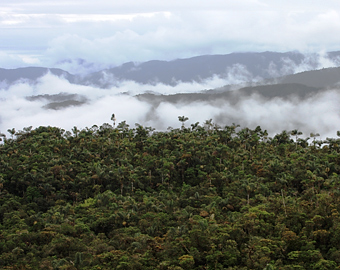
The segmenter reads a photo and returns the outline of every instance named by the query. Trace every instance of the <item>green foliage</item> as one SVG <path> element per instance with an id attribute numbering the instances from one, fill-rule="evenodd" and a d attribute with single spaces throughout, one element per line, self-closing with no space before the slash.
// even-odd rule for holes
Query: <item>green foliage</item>
<path id="1" fill-rule="evenodd" d="M 10 129 L 12 139 L 6 139 L 0 147 L 0 269 L 232 269 L 335 269 L 340 267 L 339 243 L 340 239 L 340 139 L 329 138 L 322 142 L 316 140 L 317 134 L 313 134 L 313 141 L 309 144 L 307 139 L 298 138 L 302 135 L 298 130 L 284 131 L 270 139 L 267 132 L 256 126 L 254 130 L 233 125 L 222 128 L 214 125 L 210 118 L 201 126 L 197 123 L 185 128 L 186 116 L 180 116 L 181 128 L 161 132 L 136 124 L 136 128 L 130 128 L 126 122 L 119 123 L 116 128 L 108 124 L 80 130 L 75 126 L 70 133 L 55 127 L 26 128 L 20 132 Z"/>

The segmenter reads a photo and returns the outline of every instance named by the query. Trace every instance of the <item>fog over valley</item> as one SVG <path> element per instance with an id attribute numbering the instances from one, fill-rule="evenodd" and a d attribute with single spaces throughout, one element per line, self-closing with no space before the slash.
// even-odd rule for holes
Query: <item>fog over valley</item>
<path id="1" fill-rule="evenodd" d="M 165 130 L 170 127 L 179 128 L 181 124 L 178 120 L 178 116 L 185 116 L 189 118 L 185 126 L 198 122 L 203 126 L 205 121 L 210 119 L 222 128 L 226 125 L 238 124 L 242 127 L 254 128 L 259 125 L 273 135 L 284 130 L 298 129 L 302 131 L 306 138 L 311 132 L 320 133 L 321 137 L 335 137 L 338 129 L 340 96 L 337 84 L 340 76 L 338 53 L 334 52 L 327 55 L 309 56 L 296 53 L 284 54 L 252 53 L 229 55 L 229 62 L 222 59 L 228 59 L 228 55 L 174 60 L 169 62 L 157 61 L 138 64 L 124 64 L 114 69 L 81 75 L 74 75 L 62 70 L 41 68 L 30 68 L 9 70 L 5 69 L 0 70 L 1 87 L 0 94 L 0 131 L 8 135 L 7 130 L 13 128 L 18 131 L 29 126 L 56 126 L 70 131 L 75 125 L 80 129 L 106 123 L 112 124 L 111 118 L 112 112 L 116 115 L 117 123 L 124 121 L 132 127 L 137 123 L 146 126 L 150 126 L 159 130 Z M 207 67 L 214 72 L 209 74 Z M 198 61 L 203 66 L 197 66 Z M 234 59 L 230 62 L 231 55 Z"/>

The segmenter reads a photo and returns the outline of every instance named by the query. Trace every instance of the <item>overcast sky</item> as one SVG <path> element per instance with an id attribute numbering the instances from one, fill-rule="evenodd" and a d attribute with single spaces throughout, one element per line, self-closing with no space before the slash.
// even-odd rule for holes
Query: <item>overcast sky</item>
<path id="1" fill-rule="evenodd" d="M 11 68 L 32 65 L 64 68 L 72 72 L 81 72 L 85 70 L 118 65 L 130 61 L 140 62 L 155 59 L 170 60 L 204 54 L 224 54 L 247 51 L 285 51 L 298 50 L 302 52 L 314 52 L 339 50 L 340 38 L 340 1 L 336 0 L 319 1 L 305 0 L 294 1 L 290 0 L 210 0 L 174 0 L 166 2 L 157 0 L 121 1 L 98 0 L 94 1 L 84 0 L 29 0 L 8 0 L 0 2 L 0 67 Z M 78 58 L 87 61 L 79 62 Z"/>

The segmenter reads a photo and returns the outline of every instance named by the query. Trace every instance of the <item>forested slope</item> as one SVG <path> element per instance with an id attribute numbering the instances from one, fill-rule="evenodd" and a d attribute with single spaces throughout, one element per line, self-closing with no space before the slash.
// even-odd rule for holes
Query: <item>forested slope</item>
<path id="1" fill-rule="evenodd" d="M 340 154 L 340 139 L 329 139 L 325 142 L 309 139 L 300 139 L 297 131 L 289 132 L 284 131 L 271 138 L 259 126 L 255 130 L 235 126 L 217 127 L 209 120 L 202 127 L 198 124 L 162 132 L 138 125 L 131 129 L 124 121 L 115 128 L 108 124 L 83 130 L 73 129 L 73 133 L 54 127 L 27 128 L 19 133 L 12 130 L 13 138 L 6 138 L 0 148 L 0 269 L 219 269 L 337 269 L 340 265 Z"/>

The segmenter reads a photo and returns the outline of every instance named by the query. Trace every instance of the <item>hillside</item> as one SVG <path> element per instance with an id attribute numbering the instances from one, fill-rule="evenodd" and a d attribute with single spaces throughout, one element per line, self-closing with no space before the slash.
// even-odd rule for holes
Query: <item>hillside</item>
<path id="1" fill-rule="evenodd" d="M 257 95 L 262 98 L 268 100 L 278 98 L 280 98 L 288 100 L 296 98 L 300 100 L 304 100 L 312 96 L 325 91 L 325 89 L 310 87 L 301 84 L 293 83 L 290 84 L 286 83 L 281 84 L 263 85 L 245 87 L 235 90 L 223 90 L 226 88 L 220 88 L 207 91 L 203 91 L 198 93 L 188 93 L 168 95 L 161 95 L 152 93 L 148 93 L 137 95 L 137 98 L 142 101 L 145 101 L 157 107 L 157 106 L 163 102 L 173 103 L 174 104 L 178 103 L 191 104 L 195 102 L 206 102 L 212 104 L 230 103 L 233 107 L 240 101 L 250 97 L 253 95 Z"/>
<path id="2" fill-rule="evenodd" d="M 9 85 L 10 85 L 19 81 L 26 81 L 32 83 L 36 82 L 37 80 L 38 79 L 49 73 L 59 77 L 63 77 L 71 82 L 74 82 L 74 75 L 72 75 L 66 71 L 65 71 L 61 69 L 52 68 L 36 67 L 27 67 L 23 68 L 11 69 L 6 69 L 0 68 L 0 82 L 4 82 Z"/>
<path id="3" fill-rule="evenodd" d="M 326 69 L 308 71 L 292 75 L 288 75 L 278 80 L 282 83 L 296 83 L 301 84 L 312 87 L 326 88 L 329 87 L 337 87 L 339 86 L 340 78 L 340 68 L 324 68 Z"/>
<path id="4" fill-rule="evenodd" d="M 267 52 L 262 53 L 235 53 L 224 55 L 207 55 L 194 57 L 186 59 L 178 59 L 171 61 L 158 61 L 154 60 L 143 63 L 136 64 L 132 62 L 124 64 L 121 66 L 101 71 L 90 75 L 85 78 L 88 82 L 100 85 L 100 81 L 105 81 L 105 77 L 110 77 L 114 80 L 120 81 L 129 80 L 144 84 L 149 84 L 160 83 L 168 85 L 175 85 L 181 82 L 201 82 L 214 76 L 222 77 L 227 77 L 229 72 L 236 73 L 232 75 L 246 76 L 249 81 L 256 77 L 265 78 L 272 78 L 274 73 L 282 75 L 280 71 L 286 64 L 287 60 L 291 61 L 292 66 L 301 64 L 304 59 L 303 54 L 292 52 L 285 53 Z M 107 87 L 105 84 L 101 86 Z"/>
<path id="5" fill-rule="evenodd" d="M 208 120 L 201 126 L 198 122 L 186 128 L 184 116 L 178 118 L 183 124 L 181 129 L 171 129 L 166 132 L 155 132 L 153 128 L 137 125 L 132 129 L 123 121 L 115 128 L 108 124 L 79 130 L 75 126 L 72 132 L 55 127 L 26 128 L 22 131 L 10 130 L 13 138 L 6 138 L 0 146 L 0 269 L 233 269 L 337 269 L 340 265 L 339 241 L 340 181 L 340 138 L 318 141 L 317 137 L 303 139 L 298 131 L 284 131 L 269 139 L 266 131 L 258 127 L 254 130 L 233 125 L 221 128 Z"/>
<path id="6" fill-rule="evenodd" d="M 283 53 L 275 52 L 263 52 L 259 53 L 251 52 L 246 53 L 234 53 L 223 55 L 204 55 L 183 59 L 175 59 L 171 61 L 165 61 L 155 60 L 139 63 L 130 62 L 114 67 L 83 75 L 70 74 L 66 71 L 60 69 L 39 67 L 31 67 L 12 69 L 0 69 L 0 85 L 5 82 L 9 85 L 21 80 L 32 82 L 36 81 L 48 72 L 56 76 L 65 78 L 71 83 L 83 85 L 91 85 L 103 88 L 109 88 L 123 81 L 131 81 L 141 84 L 157 84 L 157 83 L 174 86 L 182 82 L 190 83 L 194 82 L 201 83 L 214 77 L 234 79 L 236 78 L 241 79 L 245 82 L 256 80 L 276 78 L 282 76 L 294 74 L 300 66 L 308 70 L 318 69 L 320 65 L 319 60 L 320 56 L 315 54 L 307 55 L 297 52 L 287 52 Z M 330 52 L 325 57 L 331 62 L 337 63 L 339 52 Z M 290 83 L 302 83 L 300 82 L 290 81 Z"/>

